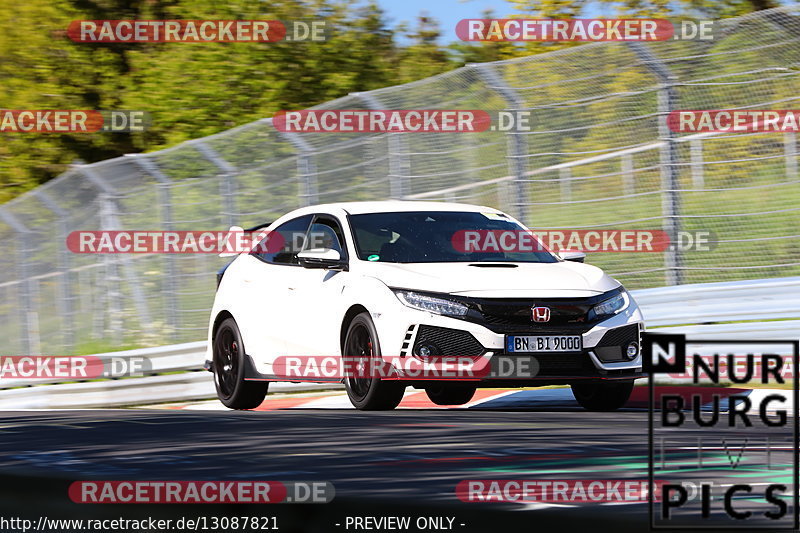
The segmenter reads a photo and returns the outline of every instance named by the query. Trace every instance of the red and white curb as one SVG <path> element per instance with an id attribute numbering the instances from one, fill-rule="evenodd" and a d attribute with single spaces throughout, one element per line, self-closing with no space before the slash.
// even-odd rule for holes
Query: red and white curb
<path id="1" fill-rule="evenodd" d="M 576 410 L 580 408 L 568 387 L 544 389 L 479 389 L 471 401 L 463 406 L 440 406 L 432 403 L 423 390 L 408 389 L 399 407 L 401 409 L 561 409 Z M 658 388 L 662 393 L 679 394 L 688 402 L 692 394 L 701 394 L 705 405 L 709 405 L 714 394 L 723 395 L 721 410 L 727 410 L 725 397 L 735 394 L 748 396 L 754 406 L 770 395 L 776 395 L 784 398 L 782 402 L 776 401 L 771 403 L 770 410 L 785 409 L 788 414 L 792 414 L 792 391 L 776 389 L 752 389 L 705 387 L 687 387 L 670 386 Z M 326 392 L 269 395 L 255 411 L 268 411 L 290 409 L 354 409 L 344 391 L 324 391 Z M 228 411 L 217 399 L 187 403 L 154 405 L 146 408 L 185 410 L 216 411 Z M 648 388 L 644 385 L 636 388 L 625 408 L 646 409 L 649 404 Z"/>

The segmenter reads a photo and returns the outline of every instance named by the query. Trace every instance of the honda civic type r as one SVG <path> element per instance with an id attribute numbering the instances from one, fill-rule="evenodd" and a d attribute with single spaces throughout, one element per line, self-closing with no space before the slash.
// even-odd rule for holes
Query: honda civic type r
<path id="1" fill-rule="evenodd" d="M 588 410 L 615 410 L 629 399 L 635 378 L 643 377 L 640 344 L 642 314 L 630 294 L 615 280 L 596 267 L 583 264 L 583 253 L 565 251 L 553 252 L 543 246 L 528 250 L 514 248 L 467 250 L 455 238 L 464 231 L 532 235 L 518 220 L 493 208 L 450 203 L 387 201 L 342 203 L 307 207 L 293 211 L 266 227 L 264 241 L 237 256 L 217 276 L 218 286 L 209 324 L 206 368 L 213 372 L 218 398 L 230 409 L 256 408 L 265 398 L 270 381 L 343 381 L 352 404 L 360 410 L 392 409 L 399 404 L 407 387 L 423 388 L 432 402 L 439 405 L 468 404 L 478 387 L 520 387 L 569 384 L 577 401 Z M 357 362 L 360 370 L 331 375 L 286 373 L 287 360 L 320 357 Z M 445 374 L 409 372 L 412 361 L 430 370 L 449 358 L 467 359 L 471 364 L 454 367 L 464 371 Z M 362 372 L 364 368 L 392 368 L 390 373 Z"/>

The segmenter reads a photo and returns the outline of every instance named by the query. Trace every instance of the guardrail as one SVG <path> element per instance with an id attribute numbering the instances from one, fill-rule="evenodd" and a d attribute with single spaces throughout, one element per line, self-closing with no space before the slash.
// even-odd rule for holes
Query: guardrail
<path id="1" fill-rule="evenodd" d="M 642 308 L 645 315 L 645 321 L 648 327 L 747 321 L 766 321 L 780 319 L 800 318 L 800 277 L 788 277 L 763 280 L 712 283 L 674 286 L 633 291 L 634 297 Z"/>
<path id="2" fill-rule="evenodd" d="M 135 378 L 127 378 L 43 385 L 34 385 L 11 389 L 0 390 L 0 410 L 33 409 L 102 408 L 181 402 L 215 398 L 216 396 L 212 375 L 204 370 L 198 371 L 187 371 L 176 374 L 155 375 Z M 270 383 L 270 393 L 288 393 L 340 388 L 340 385 L 312 383 Z"/>
<path id="3" fill-rule="evenodd" d="M 211 374 L 203 369 L 206 350 L 206 341 L 200 341 L 167 346 L 112 352 L 92 355 L 105 363 L 115 359 L 129 359 L 146 358 L 150 364 L 143 377 L 127 377 L 67 382 L 57 378 L 26 378 L 0 379 L 0 410 L 117 407 L 158 403 L 190 401 L 215 397 L 215 389 Z M 270 392 L 296 392 L 335 388 L 339 385 L 308 383 L 271 383 Z"/>
<path id="4" fill-rule="evenodd" d="M 797 339 L 800 335 L 800 277 L 687 285 L 631 291 L 642 309 L 648 329 L 676 333 L 683 333 L 692 339 Z M 152 365 L 145 377 L 97 380 L 81 382 L 59 383 L 54 379 L 0 379 L 0 410 L 113 407 L 199 400 L 216 397 L 212 377 L 203 369 L 206 341 L 151 348 L 96 354 L 102 361 L 123 357 L 147 357 Z M 269 389 L 273 392 L 291 392 L 342 387 L 337 385 L 273 383 Z"/>
<path id="5" fill-rule="evenodd" d="M 99 359 L 105 363 L 114 359 L 125 358 L 145 358 L 149 363 L 146 374 L 154 375 L 195 370 L 202 367 L 203 357 L 206 345 L 206 341 L 198 341 L 173 345 L 96 354 L 92 356 Z M 0 379 L 0 390 L 32 385 L 41 385 L 62 383 L 64 378 L 38 378 L 34 379 L 18 378 L 12 379 Z"/>

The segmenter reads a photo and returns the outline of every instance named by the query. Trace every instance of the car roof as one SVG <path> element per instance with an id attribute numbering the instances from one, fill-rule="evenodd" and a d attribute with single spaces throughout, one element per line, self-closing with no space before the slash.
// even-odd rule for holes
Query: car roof
<path id="1" fill-rule="evenodd" d="M 386 201 L 369 201 L 320 204 L 300 208 L 285 214 L 268 225 L 270 229 L 274 229 L 278 226 L 290 220 L 304 215 L 320 213 L 343 217 L 349 214 L 355 215 L 373 213 L 400 212 L 427 211 L 473 212 L 486 213 L 502 213 L 502 211 L 489 207 L 458 203 L 414 201 L 388 200 Z M 266 226 L 266 224 L 260 224 L 258 228 Z"/>
<path id="2" fill-rule="evenodd" d="M 489 207 L 458 203 L 440 202 L 414 201 L 390 200 L 386 201 L 374 201 L 346 202 L 323 204 L 305 207 L 289 213 L 294 216 L 310 213 L 325 212 L 334 213 L 338 211 L 343 211 L 349 214 L 359 214 L 393 212 L 436 211 L 500 213 L 500 211 Z"/>

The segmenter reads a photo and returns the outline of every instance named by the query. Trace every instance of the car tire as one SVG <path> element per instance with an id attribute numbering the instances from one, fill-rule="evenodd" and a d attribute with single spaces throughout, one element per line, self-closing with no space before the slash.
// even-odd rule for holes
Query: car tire
<path id="1" fill-rule="evenodd" d="M 227 318 L 217 328 L 214 335 L 212 368 L 216 390 L 219 400 L 228 408 L 239 410 L 252 409 L 258 407 L 263 402 L 268 390 L 269 383 L 261 381 L 245 381 L 245 352 L 241 334 L 234 318 Z"/>
<path id="2" fill-rule="evenodd" d="M 577 383 L 571 385 L 573 394 L 578 403 L 588 411 L 596 411 L 603 412 L 614 411 L 625 405 L 630 397 L 634 386 L 633 380 L 614 383 Z"/>
<path id="3" fill-rule="evenodd" d="M 344 380 L 348 396 L 353 406 L 360 410 L 390 410 L 396 408 L 402 400 L 406 387 L 397 381 L 386 381 L 376 377 L 369 377 L 370 373 L 366 372 L 366 377 L 354 375 L 351 368 Z M 348 327 L 343 347 L 343 357 L 348 361 L 347 368 L 356 366 L 348 363 L 356 363 L 360 361 L 364 363 L 363 369 L 371 368 L 374 363 L 381 361 L 381 351 L 376 329 L 369 313 L 365 312 L 354 317 Z"/>
<path id="4" fill-rule="evenodd" d="M 437 385 L 439 386 L 428 387 L 424 389 L 428 397 L 434 404 L 443 406 L 452 405 L 462 405 L 468 403 L 473 397 L 477 389 L 476 386 L 464 385 Z"/>

